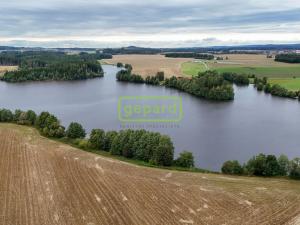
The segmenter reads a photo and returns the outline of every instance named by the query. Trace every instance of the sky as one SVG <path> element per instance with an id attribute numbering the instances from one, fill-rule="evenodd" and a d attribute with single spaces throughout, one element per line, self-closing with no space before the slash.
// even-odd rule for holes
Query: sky
<path id="1" fill-rule="evenodd" d="M 192 47 L 230 45 L 300 43 L 300 0 L 165 0 L 59 0 L 11 0 L 1 2 L 0 11 L 0 45 L 35 47 L 96 47 L 96 48 L 129 46 L 133 45 L 144 47 Z"/>

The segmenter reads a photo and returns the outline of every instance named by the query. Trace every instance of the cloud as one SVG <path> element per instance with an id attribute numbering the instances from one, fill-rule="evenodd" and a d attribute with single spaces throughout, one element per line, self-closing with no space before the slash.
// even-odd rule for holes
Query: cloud
<path id="1" fill-rule="evenodd" d="M 67 0 L 63 1 L 53 0 L 29 0 L 25 1 L 19 0 L 12 0 L 2 3 L 0 18 L 0 44 L 9 43 L 19 43 L 51 45 L 64 45 L 66 41 L 70 45 L 86 44 L 91 45 L 120 45 L 126 43 L 140 43 L 144 45 L 167 43 L 171 45 L 193 43 L 204 44 L 229 43 L 228 36 L 232 34 L 232 43 L 236 43 L 236 39 L 244 34 L 256 34 L 258 38 L 265 34 L 267 38 L 255 40 L 262 43 L 266 39 L 273 41 L 299 41 L 298 35 L 300 31 L 300 5 L 298 0 L 288 0 L 284 1 L 274 0 L 265 1 L 251 0 L 246 1 L 229 0 L 225 1 L 213 0 L 164 0 L 149 0 L 145 1 L 123 0 L 87 0 Z M 255 41 L 243 35 L 244 40 L 237 40 L 245 43 Z M 292 38 L 283 37 L 282 33 L 290 33 Z"/>

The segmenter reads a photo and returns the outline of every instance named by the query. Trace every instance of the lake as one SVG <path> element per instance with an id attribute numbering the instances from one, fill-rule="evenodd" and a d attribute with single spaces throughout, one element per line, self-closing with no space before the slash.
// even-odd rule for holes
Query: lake
<path id="1" fill-rule="evenodd" d="M 48 111 L 54 114 L 61 120 L 64 127 L 73 121 L 81 123 L 88 132 L 94 128 L 101 128 L 107 130 L 118 130 L 124 128 L 118 118 L 118 97 L 123 96 L 181 96 L 183 105 L 183 120 L 177 124 L 152 123 L 128 124 L 124 127 L 139 127 L 167 134 L 171 137 L 174 143 L 176 157 L 183 149 L 193 152 L 197 166 L 205 169 L 219 170 L 224 161 L 234 159 L 244 162 L 254 155 L 260 153 L 279 155 L 283 153 L 291 158 L 300 156 L 300 103 L 295 100 L 273 97 L 262 92 L 257 92 L 253 86 L 245 87 L 235 87 L 235 101 L 218 103 L 204 100 L 176 90 L 159 87 L 117 82 L 114 76 L 119 69 L 113 66 L 104 65 L 105 77 L 84 81 L 42 82 L 35 82 L 12 84 L 0 82 L 0 108 L 19 109 L 25 110 L 32 109 L 37 112 Z"/>

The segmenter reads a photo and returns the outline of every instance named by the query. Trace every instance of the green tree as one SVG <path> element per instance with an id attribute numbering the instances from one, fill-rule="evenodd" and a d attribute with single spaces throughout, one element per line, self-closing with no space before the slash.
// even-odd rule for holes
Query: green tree
<path id="1" fill-rule="evenodd" d="M 221 171 L 222 169 L 222 173 L 227 174 L 237 175 L 241 175 L 243 173 L 243 169 L 239 162 L 236 160 L 232 160 L 234 161 L 226 161 L 223 165 Z"/>
<path id="2" fill-rule="evenodd" d="M 184 151 L 182 152 L 181 152 L 179 157 L 174 161 L 176 162 L 174 162 L 176 166 L 188 168 L 194 167 L 194 157 L 192 153 L 193 152 Z"/>
<path id="3" fill-rule="evenodd" d="M 109 151 L 111 148 L 112 143 L 114 139 L 118 134 L 116 131 L 108 131 L 107 133 L 106 131 L 104 145 L 104 150 Z"/>
<path id="4" fill-rule="evenodd" d="M 266 158 L 266 166 L 264 174 L 266 176 L 275 176 L 279 175 L 280 169 L 280 167 L 277 160 L 276 156 L 272 155 L 268 155 Z"/>
<path id="5" fill-rule="evenodd" d="M 1 111 L 0 109 L 0 121 L 3 122 L 12 122 L 13 120 L 13 114 L 10 110 L 6 109 L 2 109 Z"/>
<path id="6" fill-rule="evenodd" d="M 164 135 L 162 135 L 159 139 L 159 143 L 158 147 L 154 150 L 154 152 L 153 156 L 151 160 L 157 165 L 166 166 L 171 166 L 173 161 L 174 155 L 174 149 L 173 144 L 171 140 L 168 136 Z"/>
<path id="7" fill-rule="evenodd" d="M 70 138 L 74 138 L 72 139 L 79 138 L 84 138 L 86 135 L 86 133 L 81 124 L 80 124 L 76 122 L 71 122 L 66 132 L 67 137 Z"/>
<path id="8" fill-rule="evenodd" d="M 284 176 L 288 175 L 290 168 L 290 162 L 287 156 L 286 155 L 282 155 L 278 158 L 279 170 L 278 175 Z"/>
<path id="9" fill-rule="evenodd" d="M 289 176 L 293 179 L 300 179 L 300 158 L 296 158 L 292 160 L 291 163 L 290 174 Z"/>
<path id="10" fill-rule="evenodd" d="M 90 146 L 95 149 L 102 150 L 105 148 L 105 134 L 104 130 L 100 129 L 93 129 L 91 132 L 89 140 Z"/>

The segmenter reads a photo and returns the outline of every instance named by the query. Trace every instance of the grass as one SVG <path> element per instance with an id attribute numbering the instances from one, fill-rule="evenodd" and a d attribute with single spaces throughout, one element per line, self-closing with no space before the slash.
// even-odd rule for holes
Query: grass
<path id="1" fill-rule="evenodd" d="M 194 76 L 198 75 L 199 72 L 204 72 L 206 71 L 206 67 L 205 67 L 204 63 L 196 62 L 186 62 L 182 64 L 181 69 L 183 74 L 190 76 Z"/>
<path id="2" fill-rule="evenodd" d="M 271 84 L 278 84 L 283 87 L 289 90 L 296 91 L 300 90 L 300 78 L 270 78 L 269 81 Z"/>
<path id="3" fill-rule="evenodd" d="M 300 66 L 298 67 L 231 67 L 217 68 L 215 69 L 219 72 L 231 72 L 249 74 L 253 74 L 258 76 L 259 77 L 279 77 L 277 78 L 286 77 L 294 77 L 292 76 L 300 77 Z"/>

